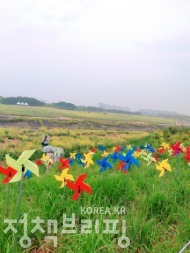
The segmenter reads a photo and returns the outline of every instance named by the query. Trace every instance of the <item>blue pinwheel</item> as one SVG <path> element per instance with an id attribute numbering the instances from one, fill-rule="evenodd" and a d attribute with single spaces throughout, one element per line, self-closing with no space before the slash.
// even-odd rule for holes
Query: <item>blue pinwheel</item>
<path id="1" fill-rule="evenodd" d="M 104 157 L 101 161 L 97 161 L 97 162 L 101 167 L 100 171 L 98 172 L 104 172 L 107 168 L 112 169 L 112 165 L 107 161 L 108 157 Z"/>
<path id="2" fill-rule="evenodd" d="M 149 152 L 154 153 L 155 151 L 155 149 L 149 144 L 144 144 L 146 145 L 139 147 L 142 149 L 147 149 Z"/>
<path id="3" fill-rule="evenodd" d="M 82 155 L 80 154 L 76 154 L 76 159 L 80 160 L 82 157 Z"/>
<path id="4" fill-rule="evenodd" d="M 105 152 L 106 147 L 102 145 L 100 145 L 99 144 L 98 149 L 103 152 L 104 150 Z"/>
<path id="5" fill-rule="evenodd" d="M 131 150 L 129 150 L 127 154 L 125 155 L 127 156 L 120 155 L 122 154 L 118 154 L 118 159 L 124 162 L 125 164 L 123 168 L 121 169 L 125 171 L 129 170 L 129 169 L 131 166 L 133 164 L 137 166 L 139 166 L 139 164 L 138 160 L 134 157 L 132 156 L 134 151 L 136 150 L 136 147 L 135 147 Z"/>
<path id="6" fill-rule="evenodd" d="M 83 159 L 82 154 L 76 154 L 76 159 L 79 165 L 80 165 L 84 166 L 85 164 L 81 161 L 82 157 Z"/>
<path id="7" fill-rule="evenodd" d="M 69 163 L 71 165 L 75 164 L 74 163 L 74 159 L 72 158 L 70 158 Z"/>
<path id="8" fill-rule="evenodd" d="M 30 170 L 27 170 L 25 174 L 24 173 L 24 177 L 27 177 L 25 178 L 30 179 L 32 176 L 32 174 Z"/>

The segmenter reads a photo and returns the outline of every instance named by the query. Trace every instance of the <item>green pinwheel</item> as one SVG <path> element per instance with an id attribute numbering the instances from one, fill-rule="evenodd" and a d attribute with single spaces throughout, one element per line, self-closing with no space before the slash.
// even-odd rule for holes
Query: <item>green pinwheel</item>
<path id="1" fill-rule="evenodd" d="M 21 180 L 24 172 L 25 172 L 28 170 L 29 170 L 37 176 L 39 176 L 39 169 L 37 165 L 29 160 L 29 159 L 33 154 L 36 151 L 34 150 L 27 150 L 26 152 L 25 150 L 17 160 L 14 159 L 8 155 L 6 155 L 6 164 L 10 167 L 16 170 L 17 172 L 12 178 L 9 182 L 11 183 L 13 182 L 17 182 Z"/>

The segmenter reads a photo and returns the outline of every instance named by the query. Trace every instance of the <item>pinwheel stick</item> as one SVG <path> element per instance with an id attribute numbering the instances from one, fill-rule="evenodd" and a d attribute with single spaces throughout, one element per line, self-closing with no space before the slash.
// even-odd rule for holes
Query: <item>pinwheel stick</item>
<path id="1" fill-rule="evenodd" d="M 180 153 L 179 151 L 178 158 L 178 172 L 180 168 Z"/>
<path id="2" fill-rule="evenodd" d="M 10 172 L 9 174 L 9 178 L 7 192 L 7 212 L 9 216 L 10 207 L 9 202 L 10 204 L 10 189 L 11 191 L 9 180 L 10 182 L 11 174 Z"/>
<path id="3" fill-rule="evenodd" d="M 126 174 L 126 200 L 127 198 L 127 172 Z"/>
<path id="4" fill-rule="evenodd" d="M 18 230 L 19 220 L 20 212 L 20 208 L 21 204 L 22 196 L 23 183 L 25 168 L 23 164 L 22 166 L 22 176 L 20 181 L 19 192 L 18 202 L 17 206 L 17 210 L 16 221 L 17 221 L 16 226 L 16 230 Z M 16 232 L 14 239 L 14 252 L 16 253 L 16 248 L 17 238 L 17 234 Z"/>
<path id="5" fill-rule="evenodd" d="M 80 193 L 78 200 L 78 230 L 80 233 L 80 197 L 81 199 L 80 188 L 79 191 L 79 195 Z"/>
<path id="6" fill-rule="evenodd" d="M 187 248 L 188 247 L 190 246 L 190 240 L 179 252 L 179 253 L 183 253 Z"/>
<path id="7" fill-rule="evenodd" d="M 102 172 L 102 193 L 104 189 L 104 172 Z"/>

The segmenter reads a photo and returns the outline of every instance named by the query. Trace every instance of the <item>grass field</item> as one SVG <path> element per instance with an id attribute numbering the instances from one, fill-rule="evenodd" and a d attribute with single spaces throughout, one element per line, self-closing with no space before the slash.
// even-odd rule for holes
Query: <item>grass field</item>
<path id="1" fill-rule="evenodd" d="M 139 158 L 140 167 L 132 166 L 127 175 L 116 169 L 118 163 L 112 163 L 113 169 L 104 171 L 104 176 L 99 172 L 100 166 L 96 163 L 96 159 L 101 159 L 101 151 L 97 151 L 93 157 L 94 164 L 86 169 L 75 161 L 68 172 L 76 179 L 79 174 L 87 173 L 86 183 L 92 186 L 92 196 L 84 193 L 79 201 L 73 201 L 69 198 L 74 194 L 69 188 L 60 189 L 60 182 L 55 180 L 54 175 L 59 175 L 59 162 L 53 164 L 49 171 L 45 172 L 44 164 L 40 166 L 40 178 L 33 176 L 30 180 L 24 179 L 23 194 L 20 219 L 24 214 L 28 214 L 28 235 L 31 239 L 32 245 L 25 250 L 19 246 L 19 240 L 23 235 L 23 224 L 19 224 L 18 240 L 16 253 L 27 252 L 34 253 L 61 252 L 88 253 L 111 252 L 116 253 L 121 252 L 144 253 L 177 253 L 190 239 L 190 169 L 185 161 L 181 158 L 179 169 L 177 157 L 166 154 L 159 155 L 159 161 L 168 158 L 173 170 L 160 179 L 154 163 L 148 166 L 144 160 Z M 0 132 L 1 140 L 0 145 L 2 155 L 6 152 L 15 157 L 24 150 L 37 148 L 36 156 L 32 159 L 39 159 L 42 154 L 40 145 L 42 133 L 49 132 L 52 137 L 51 144 L 63 146 L 66 152 L 65 157 L 69 157 L 69 151 L 75 151 L 81 153 L 88 152 L 91 147 L 96 147 L 101 144 L 106 145 L 108 153 L 112 153 L 112 146 L 122 145 L 126 147 L 130 144 L 140 146 L 150 142 L 157 149 L 163 141 L 170 143 L 182 141 L 186 147 L 190 142 L 190 130 L 169 129 L 151 134 L 139 132 L 122 133 L 118 131 L 77 130 L 69 131 L 58 129 L 48 129 L 42 128 L 38 130 L 31 129 L 1 128 Z M 2 220 L 16 218 L 19 183 L 11 183 L 10 188 L 10 199 L 7 203 L 8 185 L 0 185 L 1 198 L 0 203 L 1 208 L 0 217 L 0 253 L 13 253 L 13 232 L 3 233 L 3 229 L 7 227 Z M 80 231 L 75 234 L 62 234 L 63 224 L 63 213 L 69 218 L 75 213 L 76 228 Z M 47 222 L 51 219 L 57 220 L 57 232 L 49 234 L 57 237 L 58 242 L 57 249 L 53 247 L 52 241 L 45 239 L 47 235 Z M 123 249 L 118 245 L 118 240 L 122 235 L 122 220 L 126 221 L 126 235 L 130 240 L 130 247 Z M 105 220 L 116 220 L 118 233 L 105 234 Z M 88 234 L 83 234 L 78 227 L 78 217 L 82 225 L 84 219 L 92 221 L 92 228 Z M 33 221 L 37 216 L 45 221 L 41 225 L 46 232 L 37 231 L 33 234 L 31 230 L 35 227 Z M 102 207 L 103 214 L 97 214 L 81 211 L 79 207 L 87 208 Z M 114 212 L 116 207 L 124 207 L 126 214 Z M 5 166 L 3 155 L 1 165 Z M 99 223 L 99 231 L 94 227 Z M 109 209 L 111 213 L 105 211 Z"/>
<path id="2" fill-rule="evenodd" d="M 25 107 L 14 105 L 6 105 L 0 104 L 0 115 L 14 116 L 37 117 L 41 117 L 57 119 L 61 119 L 61 117 L 64 117 L 70 119 L 94 120 L 107 121 L 137 122 L 141 122 L 155 124 L 175 124 L 175 120 L 174 119 L 170 119 L 155 117 L 147 117 L 143 116 L 133 115 L 110 113 L 105 113 L 76 111 L 72 111 L 53 108 L 47 107 Z"/>

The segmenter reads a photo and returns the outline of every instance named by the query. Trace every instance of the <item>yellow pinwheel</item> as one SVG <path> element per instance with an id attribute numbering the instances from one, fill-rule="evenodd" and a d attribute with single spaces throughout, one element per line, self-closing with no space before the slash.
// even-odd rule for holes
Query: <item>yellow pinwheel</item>
<path id="1" fill-rule="evenodd" d="M 44 164 L 46 167 L 47 168 L 49 168 L 53 163 L 53 159 L 48 155 L 43 154 L 41 159 L 40 159 Z"/>
<path id="2" fill-rule="evenodd" d="M 168 153 L 170 157 L 173 153 L 173 150 L 170 148 L 169 147 L 168 152 Z"/>
<path id="3" fill-rule="evenodd" d="M 156 164 L 156 169 L 160 171 L 159 177 L 162 177 L 165 173 L 165 171 L 167 171 L 171 172 L 171 167 L 169 163 L 168 164 L 168 159 L 166 159 L 164 160 L 158 164 Z"/>
<path id="4" fill-rule="evenodd" d="M 85 168 L 88 168 L 89 166 L 94 164 L 94 163 L 91 157 L 88 157 L 84 159 L 81 159 L 82 163 L 86 164 L 85 165 Z"/>
<path id="5" fill-rule="evenodd" d="M 36 150 L 27 150 L 26 152 L 25 150 L 17 160 L 14 159 L 8 155 L 6 155 L 6 164 L 10 167 L 16 170 L 17 172 L 12 178 L 9 182 L 11 183 L 13 182 L 17 182 L 21 180 L 24 172 L 25 172 L 28 170 L 29 170 L 37 176 L 39 177 L 39 169 L 37 165 L 29 160 L 28 159 L 32 156 L 35 151 Z"/>
<path id="6" fill-rule="evenodd" d="M 135 157 L 136 158 L 140 157 L 140 152 L 136 151 L 133 153 L 134 158 Z"/>
<path id="7" fill-rule="evenodd" d="M 76 153 L 74 152 L 75 153 L 70 153 L 70 157 L 71 159 L 75 159 L 76 157 Z"/>
<path id="8" fill-rule="evenodd" d="M 108 152 L 104 151 L 102 154 L 102 157 L 107 157 L 109 155 Z"/>
<path id="9" fill-rule="evenodd" d="M 68 167 L 68 169 L 64 169 L 61 174 L 60 176 L 56 175 L 54 175 L 55 179 L 58 181 L 62 182 L 62 184 L 60 188 L 62 188 L 66 186 L 67 184 L 67 180 L 74 181 L 74 179 L 72 175 L 71 174 L 67 174 L 69 169 Z"/>
<path id="10" fill-rule="evenodd" d="M 170 148 L 168 143 L 162 142 L 161 147 L 163 147 L 165 149 L 169 149 Z"/>
<path id="11" fill-rule="evenodd" d="M 92 157 L 94 153 L 92 152 L 88 152 L 90 153 L 84 153 L 84 155 L 85 159 L 81 159 L 82 163 L 86 164 L 85 165 L 85 168 L 88 168 L 89 166 L 94 164 L 93 159 L 92 161 Z"/>
<path id="12" fill-rule="evenodd" d="M 92 157 L 94 154 L 95 153 L 90 151 L 89 153 L 84 153 L 85 160 L 86 159 L 92 158 Z"/>

